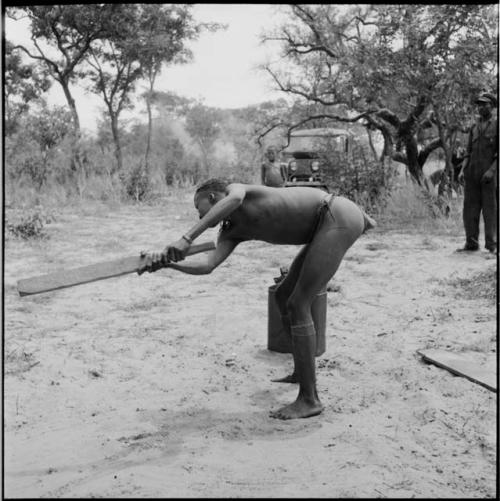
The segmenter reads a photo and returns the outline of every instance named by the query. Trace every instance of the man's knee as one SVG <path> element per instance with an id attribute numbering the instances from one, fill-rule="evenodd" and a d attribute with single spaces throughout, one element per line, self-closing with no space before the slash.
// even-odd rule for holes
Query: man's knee
<path id="1" fill-rule="evenodd" d="M 292 321 L 292 323 L 298 320 L 302 320 L 307 317 L 311 314 L 311 305 L 312 301 L 305 297 L 301 294 L 294 293 L 286 300 L 286 311 Z"/>

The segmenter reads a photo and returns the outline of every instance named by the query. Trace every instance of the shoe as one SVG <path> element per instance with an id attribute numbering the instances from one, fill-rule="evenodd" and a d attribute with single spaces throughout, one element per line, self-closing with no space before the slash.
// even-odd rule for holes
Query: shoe
<path id="1" fill-rule="evenodd" d="M 497 253 L 497 248 L 495 247 L 486 247 L 486 251 L 487 249 L 489 253 L 493 254 Z"/>
<path id="2" fill-rule="evenodd" d="M 467 245 L 462 248 L 456 249 L 455 253 L 456 252 L 469 252 L 478 251 L 479 249 L 479 247 L 476 247 L 468 246 Z"/>

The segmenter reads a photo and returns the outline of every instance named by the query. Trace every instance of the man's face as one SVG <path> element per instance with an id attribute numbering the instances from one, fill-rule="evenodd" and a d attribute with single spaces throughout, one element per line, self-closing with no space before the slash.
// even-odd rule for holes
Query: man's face
<path id="1" fill-rule="evenodd" d="M 271 149 L 267 151 L 267 157 L 270 161 L 274 161 L 276 156 L 275 151 Z"/>
<path id="2" fill-rule="evenodd" d="M 486 118 L 490 116 L 491 115 L 492 107 L 491 103 L 484 101 L 478 101 L 477 104 L 478 112 L 481 117 Z"/>
<path id="3" fill-rule="evenodd" d="M 200 219 L 204 217 L 215 203 L 225 195 L 215 192 L 203 192 L 195 195 L 194 202 L 195 207 L 199 214 Z M 214 227 L 219 223 L 216 223 L 210 226 Z"/>

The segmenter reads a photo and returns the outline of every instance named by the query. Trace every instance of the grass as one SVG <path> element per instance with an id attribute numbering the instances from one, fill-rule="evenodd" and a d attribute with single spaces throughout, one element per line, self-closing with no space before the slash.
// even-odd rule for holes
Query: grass
<path id="1" fill-rule="evenodd" d="M 494 334 L 487 334 L 481 335 L 478 339 L 471 343 L 464 344 L 459 350 L 463 352 L 468 352 L 473 351 L 483 353 L 489 353 L 493 352 L 496 348 L 496 333 Z"/>
<path id="2" fill-rule="evenodd" d="M 487 270 L 479 272 L 468 278 L 455 278 L 446 282 L 449 286 L 450 285 L 456 289 L 455 296 L 459 298 L 470 299 L 485 299 L 492 303 L 496 303 L 497 293 L 496 295 L 497 285 L 497 275 L 496 264 L 492 264 Z"/>
<path id="3" fill-rule="evenodd" d="M 189 211 L 192 212 L 192 198 L 196 186 L 185 183 L 168 186 L 161 182 L 155 183 L 155 191 L 151 197 L 141 202 L 122 199 L 120 188 L 116 182 L 101 176 L 88 179 L 86 188 L 80 195 L 74 190 L 53 183 L 45 185 L 40 190 L 36 190 L 22 183 L 9 181 L 6 191 L 6 208 L 34 207 L 40 205 L 48 210 L 55 209 L 60 211 L 70 207 L 83 215 L 100 214 L 106 211 L 128 206 L 137 208 L 164 204 L 166 200 L 175 202 L 182 207 L 189 206 Z M 435 204 L 435 199 L 410 182 L 403 182 L 395 187 L 384 205 L 372 211 L 373 217 L 377 220 L 378 226 L 374 231 L 399 231 L 429 234 L 454 234 L 459 235 L 463 233 L 462 214 L 462 198 L 458 197 L 449 201 L 449 212 L 447 216 L 441 213 Z"/>
<path id="4" fill-rule="evenodd" d="M 6 351 L 4 358 L 5 368 L 4 367 L 5 374 L 10 374 L 14 375 L 29 371 L 34 366 L 38 365 L 39 361 L 36 361 L 33 354 L 26 351 L 24 347 L 19 347 Z"/>
<path id="5" fill-rule="evenodd" d="M 449 201 L 449 215 L 445 215 L 436 207 L 434 198 L 426 194 L 418 187 L 411 183 L 404 183 L 397 186 L 390 195 L 384 207 L 380 209 L 375 217 L 381 230 L 401 230 L 406 232 L 410 231 L 428 234 L 459 234 L 463 233 L 462 213 L 463 197 L 458 197 Z"/>

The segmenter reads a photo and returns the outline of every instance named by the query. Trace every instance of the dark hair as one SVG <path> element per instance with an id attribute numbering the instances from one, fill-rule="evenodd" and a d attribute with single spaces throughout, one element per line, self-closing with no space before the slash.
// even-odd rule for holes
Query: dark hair
<path id="1" fill-rule="evenodd" d="M 230 184 L 228 180 L 224 178 L 212 178 L 200 184 L 195 191 L 195 195 L 202 192 L 213 191 L 222 192 L 226 191 L 228 185 Z"/>

